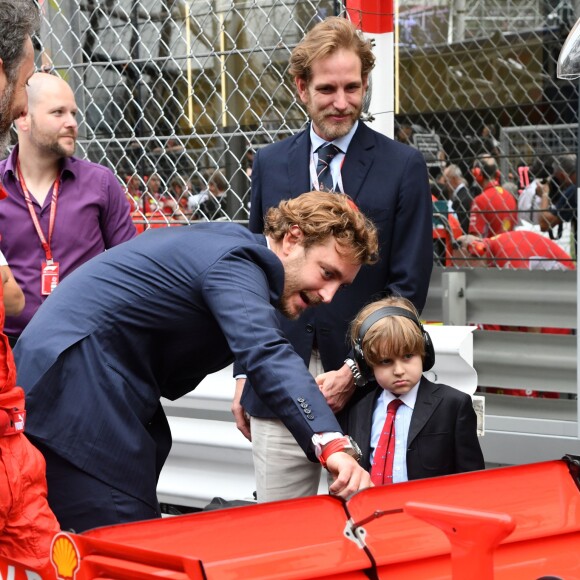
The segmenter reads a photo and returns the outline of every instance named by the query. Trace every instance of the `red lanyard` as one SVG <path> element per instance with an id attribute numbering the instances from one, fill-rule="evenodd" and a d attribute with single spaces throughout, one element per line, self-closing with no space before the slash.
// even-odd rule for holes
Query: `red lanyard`
<path id="1" fill-rule="evenodd" d="M 47 264 L 51 264 L 53 260 L 50 246 L 54 227 L 60 179 L 58 175 L 54 183 L 51 199 L 51 204 L 49 222 L 48 241 L 43 232 L 36 214 L 30 194 L 26 186 L 20 167 L 19 161 L 17 161 L 17 174 L 30 214 L 38 236 L 45 253 Z"/>

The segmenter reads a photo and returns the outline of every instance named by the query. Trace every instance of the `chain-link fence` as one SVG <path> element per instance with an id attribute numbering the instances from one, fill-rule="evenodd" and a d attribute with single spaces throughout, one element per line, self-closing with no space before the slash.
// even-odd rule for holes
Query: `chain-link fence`
<path id="1" fill-rule="evenodd" d="M 480 0 L 471 2 L 449 1 L 431 2 L 428 7 L 402 9 L 400 17 L 400 63 L 397 138 L 423 149 L 429 161 L 434 193 L 439 199 L 448 200 L 457 192 L 458 182 L 440 175 L 450 173 L 444 166 L 452 165 L 451 173 L 464 179 L 468 193 L 455 200 L 453 208 L 464 230 L 489 236 L 516 228 L 530 231 L 531 235 L 488 245 L 459 259 L 456 251 L 440 242 L 435 258 L 446 266 L 491 265 L 499 267 L 551 267 L 555 261 L 562 267 L 570 267 L 575 256 L 576 195 L 574 185 L 575 167 L 567 173 L 553 170 L 553 158 L 576 153 L 577 85 L 556 79 L 557 59 L 563 43 L 575 19 L 573 6 L 568 2 L 525 0 Z M 502 199 L 481 198 L 472 208 L 473 201 L 481 192 L 481 185 L 472 177 L 472 168 L 482 156 L 492 156 L 497 162 L 499 181 L 507 192 Z M 537 241 L 534 232 L 551 240 L 545 244 Z M 551 202 L 542 206 L 542 194 L 550 195 Z M 542 211 L 542 207 L 556 207 L 560 210 Z M 506 256 L 508 250 L 518 254 Z"/>
<path id="2" fill-rule="evenodd" d="M 78 153 L 112 168 L 126 185 L 139 226 L 185 224 L 197 219 L 247 220 L 252 156 L 254 150 L 301 129 L 307 119 L 287 71 L 290 50 L 319 18 L 345 12 L 344 2 L 333 0 L 272 1 L 190 0 L 81 0 L 43 3 L 45 17 L 40 37 L 43 61 L 49 63 L 72 85 L 82 114 Z M 433 0 L 420 4 L 400 1 L 396 34 L 396 69 L 395 138 L 422 149 L 429 164 L 435 198 L 451 203 L 455 188 L 442 173 L 450 164 L 465 181 L 472 199 L 479 193 L 470 173 L 474 160 L 484 154 L 496 156 L 503 184 L 513 180 L 514 200 L 534 175 L 521 170 L 539 157 L 576 152 L 575 136 L 577 85 L 556 79 L 556 59 L 574 19 L 574 5 L 554 0 Z M 437 208 L 435 260 L 450 267 L 488 261 L 485 255 L 459 261 L 448 232 L 453 212 L 469 215 L 469 201 L 463 207 Z M 567 226 L 558 244 L 574 256 L 574 230 Z M 557 181 L 549 178 L 546 188 L 555 199 L 558 194 Z M 576 222 L 576 203 L 565 216 L 565 223 Z M 541 226 L 533 218 L 523 226 L 539 232 Z M 492 216 L 497 208 L 480 211 Z"/>

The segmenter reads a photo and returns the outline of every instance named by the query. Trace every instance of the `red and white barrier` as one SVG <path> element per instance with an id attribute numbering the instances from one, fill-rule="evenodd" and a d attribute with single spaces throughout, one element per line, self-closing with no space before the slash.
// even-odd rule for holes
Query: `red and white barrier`
<path id="1" fill-rule="evenodd" d="M 394 134 L 394 81 L 395 77 L 394 64 L 394 5 L 393 0 L 347 0 L 346 9 L 350 19 L 367 37 L 373 40 L 376 59 L 376 64 L 372 74 L 372 91 L 369 112 L 375 119 L 368 124 L 375 130 L 392 138 Z"/>

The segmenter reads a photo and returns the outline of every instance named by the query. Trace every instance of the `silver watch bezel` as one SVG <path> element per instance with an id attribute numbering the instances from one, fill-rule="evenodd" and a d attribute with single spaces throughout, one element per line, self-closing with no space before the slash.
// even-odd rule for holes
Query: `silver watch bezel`
<path id="1" fill-rule="evenodd" d="M 344 362 L 349 368 L 353 376 L 355 385 L 359 387 L 366 386 L 367 382 L 360 371 L 356 362 L 356 361 L 351 358 L 347 358 Z"/>

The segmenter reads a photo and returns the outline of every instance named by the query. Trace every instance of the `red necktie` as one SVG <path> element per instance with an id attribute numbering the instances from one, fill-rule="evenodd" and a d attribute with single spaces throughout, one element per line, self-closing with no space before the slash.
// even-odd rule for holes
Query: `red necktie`
<path id="1" fill-rule="evenodd" d="M 397 410 L 403 403 L 398 399 L 394 399 L 387 405 L 387 414 L 383 428 L 375 451 L 373 463 L 371 471 L 371 480 L 376 485 L 392 484 L 392 475 L 395 447 L 395 426 L 394 422 Z"/>

